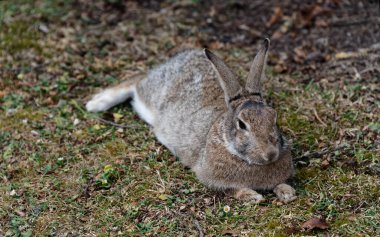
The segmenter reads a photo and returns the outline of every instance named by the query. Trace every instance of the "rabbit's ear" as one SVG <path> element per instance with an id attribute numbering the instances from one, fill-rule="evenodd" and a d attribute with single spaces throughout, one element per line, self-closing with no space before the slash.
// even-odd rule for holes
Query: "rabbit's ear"
<path id="1" fill-rule="evenodd" d="M 265 70 L 266 60 L 270 43 L 270 39 L 266 38 L 263 43 L 259 51 L 255 57 L 249 72 L 246 84 L 245 89 L 251 93 L 253 93 L 261 95 L 261 80 L 264 76 Z"/>
<path id="2" fill-rule="evenodd" d="M 206 56 L 211 62 L 215 70 L 217 71 L 218 75 L 218 80 L 224 92 L 225 98 L 227 105 L 228 106 L 231 99 L 237 96 L 241 93 L 242 89 L 242 88 L 235 75 L 225 63 L 218 57 L 213 53 L 207 49 L 203 49 Z"/>

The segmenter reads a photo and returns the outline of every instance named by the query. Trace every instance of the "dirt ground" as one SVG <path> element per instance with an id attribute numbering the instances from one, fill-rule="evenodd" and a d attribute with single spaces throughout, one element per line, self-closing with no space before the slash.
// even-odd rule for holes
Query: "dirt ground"
<path id="1" fill-rule="evenodd" d="M 0 236 L 274 236 L 380 236 L 380 7 L 378 1 L 330 0 L 303 1 L 243 0 L 219 1 L 183 0 L 179 1 L 65 0 L 17 0 L 0 2 Z M 190 48 L 208 48 L 216 52 L 244 79 L 260 42 L 265 37 L 272 39 L 265 85 L 267 99 L 279 112 L 279 124 L 291 143 L 296 166 L 296 176 L 289 181 L 296 187 L 298 199 L 286 205 L 282 203 L 270 192 L 264 192 L 267 201 L 258 205 L 236 201 L 226 195 L 205 188 L 188 169 L 184 168 L 170 152 L 157 141 L 147 125 L 140 120 L 127 103 L 104 113 L 91 114 L 84 111 L 84 104 L 92 94 L 101 88 L 149 70 L 182 50 Z M 104 120 L 123 125 L 114 126 Z"/>

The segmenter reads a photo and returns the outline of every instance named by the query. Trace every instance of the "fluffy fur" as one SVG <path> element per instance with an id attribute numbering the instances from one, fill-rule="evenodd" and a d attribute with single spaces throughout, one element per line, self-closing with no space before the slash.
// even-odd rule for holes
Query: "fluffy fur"
<path id="1" fill-rule="evenodd" d="M 183 164 L 191 168 L 202 182 L 209 187 L 221 190 L 232 190 L 235 197 L 241 199 L 254 202 L 261 202 L 264 198 L 254 190 L 273 190 L 282 202 L 288 202 L 295 199 L 295 190 L 284 182 L 293 174 L 292 157 L 276 124 L 276 111 L 267 105 L 261 96 L 260 80 L 264 75 L 264 67 L 270 40 L 266 40 L 255 58 L 245 86 L 240 85 L 234 73 L 215 55 L 209 51 L 194 50 L 183 52 L 150 72 L 147 76 L 134 78 L 115 87 L 110 88 L 96 95 L 85 105 L 88 111 L 103 111 L 131 97 L 133 106 L 142 119 L 151 125 L 158 140 L 180 159 Z"/>

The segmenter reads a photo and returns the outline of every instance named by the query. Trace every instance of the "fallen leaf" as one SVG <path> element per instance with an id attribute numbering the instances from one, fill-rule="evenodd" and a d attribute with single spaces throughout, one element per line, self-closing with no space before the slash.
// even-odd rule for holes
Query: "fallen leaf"
<path id="1" fill-rule="evenodd" d="M 295 62 L 299 62 L 297 63 L 304 62 L 302 61 L 306 58 L 306 54 L 302 47 L 298 47 L 293 50 L 295 54 L 293 58 Z"/>
<path id="2" fill-rule="evenodd" d="M 164 194 L 160 194 L 162 195 L 159 195 L 158 199 L 159 197 L 159 199 L 164 201 L 168 199 L 168 195 Z"/>
<path id="3" fill-rule="evenodd" d="M 270 27 L 281 19 L 283 12 L 282 14 L 282 10 L 281 7 L 278 7 L 274 8 L 274 11 L 269 21 L 266 25 L 268 27 Z"/>
<path id="4" fill-rule="evenodd" d="M 124 116 L 121 114 L 117 113 L 113 113 L 114 120 L 116 123 L 120 121 L 120 119 Z"/>
<path id="5" fill-rule="evenodd" d="M 24 217 L 26 216 L 26 213 L 22 211 L 18 210 L 16 212 L 19 216 Z"/>
<path id="6" fill-rule="evenodd" d="M 303 47 L 298 47 L 294 49 L 295 54 L 299 57 L 303 59 L 307 57 L 306 56 L 305 51 L 301 48 Z"/>
<path id="7" fill-rule="evenodd" d="M 218 41 L 214 41 L 208 44 L 208 48 L 215 50 L 222 48 L 223 48 L 223 43 L 222 43 Z"/>
<path id="8" fill-rule="evenodd" d="M 108 172 L 113 170 L 114 169 L 112 165 L 106 165 L 104 168 L 104 172 Z"/>
<path id="9" fill-rule="evenodd" d="M 283 61 L 279 61 L 274 67 L 274 71 L 278 73 L 282 73 L 287 71 L 288 68 L 287 67 L 286 63 Z"/>
<path id="10" fill-rule="evenodd" d="M 276 39 L 276 40 L 282 37 L 283 35 L 283 33 L 279 30 L 277 30 L 273 33 L 272 38 L 272 39 Z"/>
<path id="11" fill-rule="evenodd" d="M 286 234 L 289 235 L 295 234 L 297 231 L 297 229 L 296 228 L 292 226 L 293 227 L 286 227 L 285 230 Z"/>
<path id="12" fill-rule="evenodd" d="M 105 127 L 106 126 L 102 125 L 97 124 L 93 126 L 94 131 L 95 130 L 99 130 Z"/>
<path id="13" fill-rule="evenodd" d="M 322 7 L 318 5 L 315 5 L 312 9 L 312 11 L 311 11 L 309 16 L 308 17 L 310 20 L 315 18 L 315 17 L 323 14 L 329 11 L 328 10 L 328 9 Z"/>
<path id="14" fill-rule="evenodd" d="M 5 91 L 0 91 L 0 98 L 5 97 L 7 94 Z"/>
<path id="15" fill-rule="evenodd" d="M 316 24 L 317 27 L 328 27 L 328 23 L 323 19 L 317 19 L 315 24 Z"/>
<path id="16" fill-rule="evenodd" d="M 321 167 L 323 168 L 327 168 L 330 164 L 328 160 L 323 160 L 321 163 Z"/>
<path id="17" fill-rule="evenodd" d="M 301 228 L 305 230 L 311 230 L 316 228 L 319 229 L 328 229 L 329 227 L 328 223 L 323 219 L 319 218 L 313 218 L 307 221 L 302 224 Z"/>
<path id="18" fill-rule="evenodd" d="M 286 33 L 287 33 L 293 24 L 293 18 L 291 17 L 287 17 L 289 18 L 285 18 L 285 20 L 283 24 L 281 25 L 279 29 L 281 33 L 285 34 Z"/>

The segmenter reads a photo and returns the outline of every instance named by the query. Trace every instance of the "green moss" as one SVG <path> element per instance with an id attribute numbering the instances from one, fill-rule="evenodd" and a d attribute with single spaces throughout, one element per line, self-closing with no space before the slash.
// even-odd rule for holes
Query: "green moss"
<path id="1" fill-rule="evenodd" d="M 331 139 L 335 136 L 335 129 L 328 127 L 323 127 L 319 124 L 306 118 L 295 111 L 289 111 L 281 115 L 281 118 L 278 124 L 282 127 L 285 127 L 291 130 L 296 136 L 294 144 L 296 149 L 301 147 L 298 146 L 303 146 L 309 149 L 313 149 L 317 147 L 319 140 Z"/>
<path id="2" fill-rule="evenodd" d="M 29 22 L 19 20 L 13 22 L 9 24 L 3 24 L 0 34 L 0 50 L 5 51 L 11 54 L 13 54 L 26 49 L 35 49 L 39 53 L 41 53 L 42 49 L 38 41 L 40 36 L 35 26 Z"/>
<path id="3" fill-rule="evenodd" d="M 127 155 L 127 145 L 123 139 L 117 139 L 110 141 L 105 144 L 105 151 L 107 152 L 107 156 L 109 157 L 124 156 L 126 153 Z"/>
<path id="4" fill-rule="evenodd" d="M 30 123 L 39 122 L 43 119 L 44 113 L 45 112 L 38 110 L 34 111 L 30 108 L 27 109 L 17 110 L 14 114 L 6 116 L 4 113 L 0 113 L 0 127 L 2 131 L 11 130 L 13 131 L 18 130 L 22 132 L 25 132 L 25 128 L 30 129 L 30 125 L 27 124 Z"/>
<path id="5" fill-rule="evenodd" d="M 297 172 L 297 177 L 300 181 L 305 182 L 308 180 L 318 176 L 320 174 L 320 170 L 314 167 L 305 167 L 301 169 L 298 169 Z"/>
<path id="6" fill-rule="evenodd" d="M 342 226 L 348 225 L 352 223 L 353 222 L 347 219 L 348 217 L 344 215 L 335 220 L 332 224 L 332 228 L 338 229 L 344 227 Z"/>

